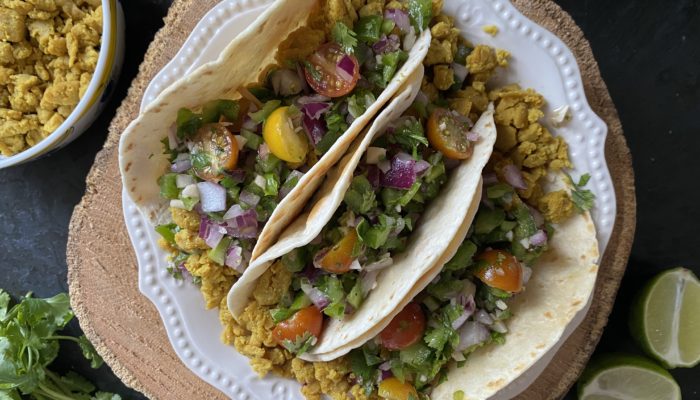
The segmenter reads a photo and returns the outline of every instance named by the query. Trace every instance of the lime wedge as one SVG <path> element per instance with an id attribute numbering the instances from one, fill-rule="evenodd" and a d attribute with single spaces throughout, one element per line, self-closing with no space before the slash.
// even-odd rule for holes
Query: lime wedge
<path id="1" fill-rule="evenodd" d="M 673 378 L 668 372 L 651 361 L 638 356 L 619 354 L 612 354 L 596 358 L 588 366 L 584 372 L 578 384 L 578 390 L 579 400 L 681 400 L 681 390 Z"/>
<path id="2" fill-rule="evenodd" d="M 676 268 L 661 273 L 651 280 L 643 289 L 633 304 L 630 322 L 631 334 L 648 355 L 656 359 L 668 368 L 683 367 L 692 367 L 700 362 L 700 293 L 700 281 L 691 271 L 685 268 Z"/>

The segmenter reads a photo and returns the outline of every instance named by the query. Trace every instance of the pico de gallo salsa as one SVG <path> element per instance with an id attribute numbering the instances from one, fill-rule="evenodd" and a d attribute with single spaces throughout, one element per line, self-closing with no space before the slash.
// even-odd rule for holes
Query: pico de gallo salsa
<path id="1" fill-rule="evenodd" d="M 325 35 L 326 40 L 310 54 L 297 58 L 293 57 L 270 69 L 262 83 L 238 89 L 239 99 L 215 99 L 196 109 L 183 108 L 178 111 L 174 129 L 162 142 L 172 164 L 170 170 L 158 179 L 161 197 L 169 201 L 171 209 L 194 211 L 201 217 L 198 237 L 204 241 L 209 249 L 207 256 L 217 264 L 232 268 L 241 274 L 249 263 L 256 238 L 278 204 L 294 187 L 314 163 L 327 152 L 348 127 L 372 105 L 403 64 L 425 25 L 403 9 L 387 8 L 382 13 L 362 16 L 350 24 L 338 20 Z M 174 224 L 159 225 L 156 229 L 175 250 L 170 271 L 179 276 L 191 251 L 187 246 L 179 246 L 176 236 L 182 227 Z"/>

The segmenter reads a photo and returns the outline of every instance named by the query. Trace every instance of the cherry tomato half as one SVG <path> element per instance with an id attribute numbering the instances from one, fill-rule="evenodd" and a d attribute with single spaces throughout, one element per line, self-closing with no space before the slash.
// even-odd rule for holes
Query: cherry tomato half
<path id="1" fill-rule="evenodd" d="M 234 137 L 224 124 L 216 123 L 203 125 L 198 131 L 192 142 L 191 153 L 193 167 L 196 174 L 202 179 L 210 181 L 217 181 L 223 177 L 222 172 L 235 169 L 238 159 L 239 149 L 238 144 Z"/>
<path id="2" fill-rule="evenodd" d="M 422 338 L 425 328 L 425 316 L 422 309 L 418 303 L 409 303 L 401 312 L 396 315 L 383 331 L 379 334 L 382 345 L 389 350 L 400 350 L 409 347 Z"/>
<path id="3" fill-rule="evenodd" d="M 270 114 L 265 122 L 263 129 L 263 137 L 270 150 L 274 155 L 282 160 L 292 163 L 299 163 L 305 160 L 309 147 L 307 137 L 302 128 L 296 130 L 288 113 L 289 107 L 279 107 Z"/>
<path id="4" fill-rule="evenodd" d="M 469 127 L 467 123 L 459 120 L 457 115 L 453 114 L 450 110 L 442 108 L 436 108 L 429 117 L 427 126 L 428 132 L 427 136 L 431 146 L 441 152 L 448 158 L 461 160 L 469 158 L 473 152 L 473 143 L 466 138 L 469 131 Z"/>
<path id="5" fill-rule="evenodd" d="M 321 312 L 316 306 L 312 305 L 298 311 L 291 317 L 286 320 L 279 322 L 274 328 L 272 334 L 278 344 L 283 345 L 283 342 L 287 340 L 293 342 L 308 333 L 315 337 L 319 337 L 321 333 L 323 322 L 323 317 Z"/>
<path id="6" fill-rule="evenodd" d="M 358 238 L 356 231 L 352 228 L 348 233 L 325 254 L 319 261 L 321 268 L 332 273 L 340 274 L 348 272 L 354 259 L 352 256 L 353 250 L 357 244 Z"/>
<path id="7" fill-rule="evenodd" d="M 477 256 L 477 260 L 485 261 L 488 264 L 476 272 L 476 275 L 481 281 L 490 286 L 511 293 L 519 293 L 522 289 L 522 268 L 519 262 L 513 255 L 506 251 L 502 250 L 487 250 Z"/>
<path id="8" fill-rule="evenodd" d="M 308 58 L 309 67 L 305 68 L 305 78 L 314 91 L 322 95 L 329 97 L 338 97 L 346 95 L 353 90 L 357 83 L 359 78 L 359 64 L 354 55 L 346 55 L 338 44 L 334 43 L 326 43 L 319 48 L 315 53 L 311 54 Z M 345 55 L 349 57 L 353 64 L 352 74 L 339 70 L 338 64 Z M 314 71 L 309 71 L 310 67 Z"/>
<path id="9" fill-rule="evenodd" d="M 389 378 L 381 381 L 378 387 L 378 394 L 381 398 L 389 400 L 401 400 L 418 399 L 418 395 L 416 389 L 411 384 L 402 382 L 398 379 L 394 377 Z"/>

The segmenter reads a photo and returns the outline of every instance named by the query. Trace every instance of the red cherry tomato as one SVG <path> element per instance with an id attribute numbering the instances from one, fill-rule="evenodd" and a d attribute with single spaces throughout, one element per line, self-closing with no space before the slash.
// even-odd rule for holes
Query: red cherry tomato
<path id="1" fill-rule="evenodd" d="M 409 303 L 400 313 L 395 316 L 389 324 L 380 334 L 380 340 L 383 346 L 390 350 L 400 350 L 409 347 L 422 338 L 425 328 L 425 316 L 419 304 L 415 303 Z"/>
<path id="2" fill-rule="evenodd" d="M 320 47 L 317 51 L 309 56 L 307 60 L 309 64 L 305 69 L 305 78 L 314 91 L 322 95 L 329 97 L 338 97 L 346 95 L 353 90 L 356 85 L 359 78 L 359 64 L 355 56 L 344 53 L 340 46 L 334 43 L 326 43 Z M 352 73 L 345 72 L 338 67 L 338 63 L 346 56 L 351 60 L 353 64 Z"/>
<path id="3" fill-rule="evenodd" d="M 487 250 L 476 257 L 477 260 L 485 261 L 487 265 L 477 271 L 476 275 L 481 281 L 490 286 L 511 293 L 519 293 L 522 289 L 522 267 L 517 259 L 511 254 L 504 250 Z"/>
<path id="4" fill-rule="evenodd" d="M 307 333 L 318 338 L 321 333 L 323 322 L 323 317 L 321 312 L 314 304 L 298 311 L 291 317 L 286 320 L 279 322 L 273 329 L 273 336 L 280 346 L 287 340 L 294 342 L 297 338 L 302 337 Z"/>

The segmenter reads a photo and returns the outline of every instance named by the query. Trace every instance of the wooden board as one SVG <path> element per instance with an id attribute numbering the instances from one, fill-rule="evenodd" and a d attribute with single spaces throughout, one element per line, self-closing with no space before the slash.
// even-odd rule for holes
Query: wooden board
<path id="1" fill-rule="evenodd" d="M 99 152 L 88 177 L 86 193 L 72 216 L 67 250 L 68 276 L 72 305 L 86 334 L 113 370 L 125 383 L 153 399 L 185 400 L 198 399 L 226 399 L 224 395 L 195 376 L 180 361 L 171 347 L 156 308 L 138 291 L 137 264 L 123 221 L 121 203 L 121 185 L 117 158 L 119 135 L 137 115 L 144 90 L 152 78 L 174 55 L 198 21 L 218 1 L 214 0 L 175 0 L 162 27 L 150 46 L 138 74 L 110 127 L 110 133 L 103 150 Z M 529 399 L 552 399 L 562 397 L 576 380 L 601 337 L 627 263 L 634 235 L 636 211 L 634 180 L 630 155 L 618 116 L 587 41 L 570 16 L 549 0 L 514 0 L 515 5 L 528 17 L 556 34 L 571 48 L 579 63 L 587 96 L 593 110 L 604 119 L 609 128 L 605 152 L 612 175 L 618 206 L 615 229 L 603 259 L 592 305 L 585 320 L 566 342 L 542 375 L 518 398 Z"/>

